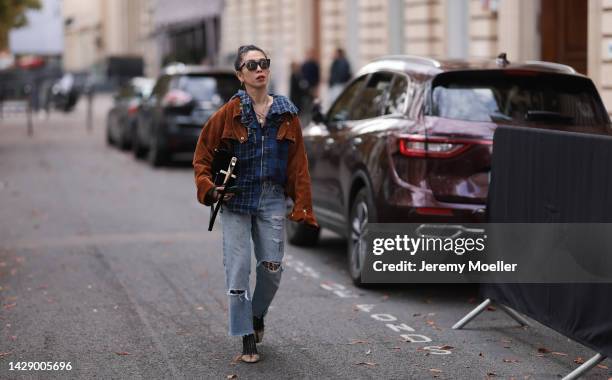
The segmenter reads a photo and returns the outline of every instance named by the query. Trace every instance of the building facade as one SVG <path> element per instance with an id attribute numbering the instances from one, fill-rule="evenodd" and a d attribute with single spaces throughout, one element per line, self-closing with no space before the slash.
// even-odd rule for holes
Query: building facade
<path id="1" fill-rule="evenodd" d="M 92 0 L 88 1 L 72 0 L 63 0 L 62 7 L 64 22 L 64 69 L 68 71 L 84 71 L 108 57 L 114 56 L 133 57 L 142 57 L 146 52 L 150 52 L 151 46 L 147 45 L 147 37 L 152 28 L 151 14 L 152 10 L 150 0 Z"/>
<path id="2" fill-rule="evenodd" d="M 565 63 L 592 78 L 598 87 L 608 109 L 612 111 L 612 0 L 300 0 L 254 0 L 248 1 L 226 0 L 221 19 L 220 56 L 230 58 L 241 44 L 254 43 L 266 50 L 272 57 L 275 90 L 280 93 L 288 93 L 289 64 L 293 61 L 302 61 L 311 48 L 316 52 L 321 66 L 322 84 L 326 83 L 333 52 L 338 47 L 344 48 L 355 71 L 375 57 L 391 54 L 410 54 L 444 58 L 492 58 L 505 51 L 510 61 L 543 60 Z M 320 93 L 324 97 L 326 88 L 323 84 Z"/>

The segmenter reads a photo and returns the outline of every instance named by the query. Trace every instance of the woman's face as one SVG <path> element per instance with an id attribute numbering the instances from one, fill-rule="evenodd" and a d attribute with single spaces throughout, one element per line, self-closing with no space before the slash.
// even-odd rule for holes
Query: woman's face
<path id="1" fill-rule="evenodd" d="M 256 70 L 250 71 L 244 66 L 237 73 L 238 78 L 247 86 L 257 89 L 266 88 L 268 84 L 270 73 L 269 68 L 264 70 L 258 64 Z M 262 59 L 266 59 L 266 56 L 261 52 L 256 50 L 252 50 L 244 54 L 242 58 L 241 65 L 250 60 L 258 61 Z"/>

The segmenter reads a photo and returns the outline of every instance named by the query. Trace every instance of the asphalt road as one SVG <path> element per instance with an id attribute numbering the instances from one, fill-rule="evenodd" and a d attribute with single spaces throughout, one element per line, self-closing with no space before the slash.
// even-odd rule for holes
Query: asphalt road
<path id="1" fill-rule="evenodd" d="M 96 99 L 94 131 L 86 132 L 84 102 L 70 115 L 54 114 L 47 120 L 34 118 L 34 136 L 27 138 L 24 117 L 11 114 L 0 121 L 0 332 L 0 378 L 141 378 L 145 379 L 194 378 L 269 378 L 366 379 L 370 378 L 417 379 L 480 379 L 484 378 L 555 379 L 577 367 L 580 358 L 587 359 L 595 353 L 538 324 L 523 329 L 499 310 L 488 310 L 460 332 L 449 328 L 479 301 L 476 286 L 431 285 L 389 286 L 364 290 L 353 287 L 345 270 L 345 242 L 326 232 L 317 248 L 304 249 L 286 245 L 282 284 L 267 318 L 265 340 L 258 348 L 264 360 L 254 365 L 234 361 L 241 348 L 241 340 L 227 336 L 227 306 L 219 229 L 207 233 L 208 210 L 196 202 L 192 171 L 189 160 L 156 170 L 128 155 L 104 144 L 104 113 L 111 101 L 107 97 Z M 71 362 L 71 371 L 10 371 L 11 362 Z M 612 361 L 606 360 L 585 378 L 606 379 L 612 376 Z"/>

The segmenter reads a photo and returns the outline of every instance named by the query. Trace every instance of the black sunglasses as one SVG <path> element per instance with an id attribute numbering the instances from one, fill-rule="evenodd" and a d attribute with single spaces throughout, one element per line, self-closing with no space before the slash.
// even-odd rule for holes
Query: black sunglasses
<path id="1" fill-rule="evenodd" d="M 243 70 L 241 69 L 246 66 L 246 68 L 250 71 L 254 71 L 256 70 L 258 65 L 263 70 L 267 70 L 270 66 L 270 59 L 261 59 L 259 60 L 249 60 L 244 62 L 239 68 L 239 70 Z"/>

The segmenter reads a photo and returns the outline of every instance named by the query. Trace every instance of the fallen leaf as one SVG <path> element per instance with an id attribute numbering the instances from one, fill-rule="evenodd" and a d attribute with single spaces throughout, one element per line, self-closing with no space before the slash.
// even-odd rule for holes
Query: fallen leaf
<path id="1" fill-rule="evenodd" d="M 551 354 L 561 356 L 568 356 L 568 354 L 561 352 L 551 352 Z"/>
<path id="2" fill-rule="evenodd" d="M 434 368 L 428 370 L 431 372 L 434 373 L 438 374 L 443 372 L 442 371 L 442 370 Z"/>
<path id="3" fill-rule="evenodd" d="M 128 352 L 122 351 L 124 352 L 115 352 L 116 355 L 123 356 L 130 355 L 130 353 Z"/>
<path id="4" fill-rule="evenodd" d="M 450 350 L 454 349 L 454 347 L 449 345 L 446 345 L 442 346 L 438 349 L 443 350 Z"/>
<path id="5" fill-rule="evenodd" d="M 11 354 L 11 352 L 0 352 L 0 357 L 3 357 Z"/>
<path id="6" fill-rule="evenodd" d="M 371 349 L 370 349 L 364 354 L 366 355 L 370 355 L 371 353 Z"/>
<path id="7" fill-rule="evenodd" d="M 492 372 L 488 372 L 487 375 L 489 377 L 496 377 L 497 375 L 496 373 Z"/>
<path id="8" fill-rule="evenodd" d="M 230 374 L 232 375 L 227 375 L 227 377 L 225 378 L 230 379 L 236 379 L 239 377 L 235 374 Z"/>
<path id="9" fill-rule="evenodd" d="M 503 359 L 503 362 L 508 363 L 517 363 L 520 361 L 516 359 Z"/>
<path id="10" fill-rule="evenodd" d="M 551 352 L 550 350 L 544 347 L 541 347 L 537 349 L 538 353 L 541 353 L 546 354 Z"/>
<path id="11" fill-rule="evenodd" d="M 494 306 L 488 305 L 490 306 L 487 306 L 486 310 L 489 311 L 496 311 L 496 307 Z"/>
<path id="12" fill-rule="evenodd" d="M 577 364 L 584 364 L 585 361 L 584 360 L 582 357 L 576 357 L 578 358 L 574 359 L 574 362 Z"/>
<path id="13" fill-rule="evenodd" d="M 378 363 L 370 362 L 357 362 L 359 363 L 355 363 L 355 365 L 363 365 L 369 367 L 374 367 L 378 365 Z"/>
<path id="14" fill-rule="evenodd" d="M 609 369 L 606 365 L 598 364 L 597 367 L 601 369 L 605 369 L 605 370 Z"/>
<path id="15" fill-rule="evenodd" d="M 391 349 L 396 350 L 401 350 L 401 347 L 391 347 Z"/>
<path id="16" fill-rule="evenodd" d="M 353 340 L 349 343 L 350 345 L 357 344 L 363 344 L 368 343 L 367 341 L 359 340 Z"/>
<path id="17" fill-rule="evenodd" d="M 7 310 L 15 307 L 16 305 L 16 303 L 14 303 L 10 304 L 4 305 L 4 309 Z"/>

